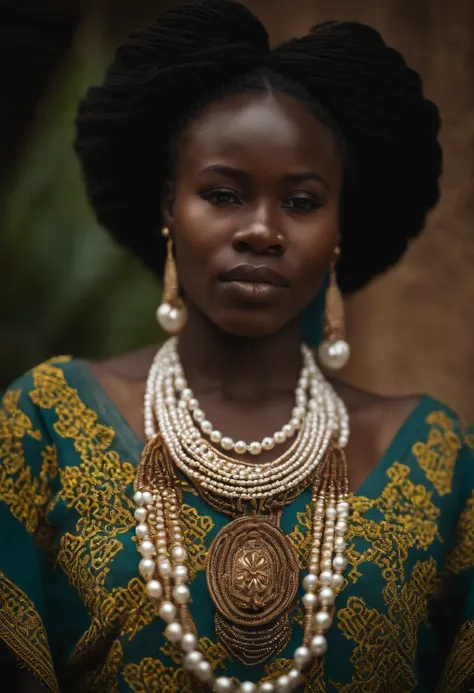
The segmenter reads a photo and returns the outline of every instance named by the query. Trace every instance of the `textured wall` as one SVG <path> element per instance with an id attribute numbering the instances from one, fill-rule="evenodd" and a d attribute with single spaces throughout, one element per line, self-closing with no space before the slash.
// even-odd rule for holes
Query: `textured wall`
<path id="1" fill-rule="evenodd" d="M 272 40 L 279 41 L 305 32 L 310 24 L 329 19 L 355 20 L 370 23 L 379 30 L 387 41 L 404 54 L 409 64 L 422 73 L 427 95 L 439 105 L 443 120 L 441 137 L 445 155 L 441 203 L 431 216 L 424 234 L 413 243 L 402 263 L 348 302 L 348 331 L 353 350 L 353 359 L 345 375 L 350 382 L 384 394 L 427 392 L 447 402 L 462 415 L 474 421 L 474 160 L 474 0 L 379 0 L 332 0 L 328 3 L 321 0 L 247 0 L 246 4 L 258 14 L 270 30 Z M 403 204 L 403 180 L 400 189 L 400 204 Z"/>

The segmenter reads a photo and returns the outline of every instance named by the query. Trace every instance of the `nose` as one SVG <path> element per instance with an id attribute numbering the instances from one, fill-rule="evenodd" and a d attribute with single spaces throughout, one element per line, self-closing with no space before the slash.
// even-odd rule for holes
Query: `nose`
<path id="1" fill-rule="evenodd" d="M 235 234 L 233 240 L 233 246 L 237 251 L 242 252 L 249 251 L 258 254 L 267 254 L 279 256 L 283 255 L 285 251 L 287 243 L 285 238 L 275 219 L 271 220 L 269 212 L 261 208 L 248 222 L 245 227 L 238 230 Z"/>

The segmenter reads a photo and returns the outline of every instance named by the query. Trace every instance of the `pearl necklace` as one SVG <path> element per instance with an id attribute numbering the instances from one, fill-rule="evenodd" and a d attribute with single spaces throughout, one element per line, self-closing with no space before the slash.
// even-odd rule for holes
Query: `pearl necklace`
<path id="1" fill-rule="evenodd" d="M 224 451 L 232 451 L 240 455 L 248 453 L 258 455 L 265 451 L 269 451 L 279 444 L 283 444 L 287 439 L 291 438 L 300 427 L 302 421 L 305 416 L 308 399 L 307 394 L 309 383 L 309 372 L 307 354 L 303 350 L 303 359 L 304 365 L 301 371 L 295 394 L 295 403 L 290 420 L 271 436 L 266 436 L 259 442 L 255 441 L 248 443 L 242 440 L 236 442 L 229 436 L 224 435 L 214 427 L 200 407 L 199 402 L 195 397 L 193 391 L 189 388 L 182 369 L 178 363 L 175 367 L 176 376 L 174 380 L 175 389 L 180 393 L 180 399 L 177 406 L 183 406 L 181 402 L 185 403 L 193 419 L 199 426 L 202 433 L 207 436 L 214 445 L 219 445 Z"/>
<path id="2" fill-rule="evenodd" d="M 320 475 L 313 484 L 312 503 L 313 536 L 307 574 L 303 581 L 305 614 L 304 643 L 294 651 L 294 665 L 287 675 L 257 685 L 249 681 L 235 685 L 229 677 L 215 678 L 211 666 L 198 649 L 198 639 L 190 626 L 190 616 L 186 606 L 190 598 L 186 560 L 187 556 L 180 527 L 178 494 L 175 488 L 162 486 L 149 479 L 150 488 L 141 487 L 135 492 L 138 549 L 141 554 L 139 572 L 145 580 L 147 595 L 157 604 L 160 617 L 166 622 L 165 637 L 183 651 L 183 666 L 200 680 L 209 684 L 216 693 L 287 693 L 295 690 L 302 680 L 302 672 L 328 649 L 325 634 L 332 622 L 335 598 L 343 583 L 342 573 L 347 566 L 344 550 L 349 511 L 345 457 L 338 447 L 334 465 L 327 456 L 332 436 L 337 434 L 340 448 L 346 445 L 349 433 L 348 418 L 344 405 L 316 367 L 310 351 L 303 346 L 304 367 L 307 371 L 310 398 L 296 438 L 290 449 L 274 462 L 262 464 L 259 468 L 222 456 L 201 436 L 186 402 L 181 399 L 175 380 L 183 376 L 176 349 L 176 339 L 171 339 L 160 349 L 150 370 L 145 397 L 145 425 L 151 448 L 158 439 L 155 422 L 174 462 L 181 471 L 218 495 L 249 500 L 273 498 L 312 475 L 319 464 L 329 471 L 327 476 Z"/>

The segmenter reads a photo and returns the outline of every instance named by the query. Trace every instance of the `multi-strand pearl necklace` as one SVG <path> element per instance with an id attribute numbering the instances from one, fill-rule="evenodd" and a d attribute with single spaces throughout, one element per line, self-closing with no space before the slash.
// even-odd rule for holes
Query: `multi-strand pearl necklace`
<path id="1" fill-rule="evenodd" d="M 304 641 L 294 654 L 294 665 L 287 675 L 257 685 L 248 681 L 235 685 L 229 677 L 215 678 L 211 665 L 198 649 L 198 639 L 189 624 L 189 613 L 186 606 L 190 598 L 186 562 L 187 556 L 180 527 L 178 494 L 174 488 L 155 486 L 150 490 L 142 487 L 135 493 L 138 549 L 142 556 L 138 569 L 146 582 L 146 593 L 158 606 L 159 615 L 166 622 L 165 637 L 183 650 L 183 666 L 200 680 L 209 684 L 216 693 L 287 693 L 295 690 L 302 680 L 302 671 L 327 650 L 325 634 L 332 622 L 335 597 L 343 583 L 342 574 L 348 564 L 344 554 L 349 509 L 345 458 L 340 449 L 347 444 L 349 429 L 346 409 L 317 367 L 309 350 L 303 346 L 304 364 L 298 385 L 299 391 L 296 405 L 305 409 L 298 422 L 296 438 L 289 449 L 275 461 L 256 466 L 243 460 L 237 461 L 219 453 L 202 435 L 198 426 L 201 422 L 192 414 L 198 407 L 190 408 L 187 387 L 177 353 L 176 339 L 171 339 L 159 350 L 150 370 L 145 397 L 145 424 L 147 438 L 153 439 L 158 429 L 177 467 L 200 486 L 226 498 L 253 500 L 261 498 L 273 499 L 313 477 L 318 464 L 325 468 L 312 486 L 313 534 L 307 573 L 303 581 L 305 616 Z M 335 435 L 338 439 L 339 458 L 333 464 L 326 456 Z"/>

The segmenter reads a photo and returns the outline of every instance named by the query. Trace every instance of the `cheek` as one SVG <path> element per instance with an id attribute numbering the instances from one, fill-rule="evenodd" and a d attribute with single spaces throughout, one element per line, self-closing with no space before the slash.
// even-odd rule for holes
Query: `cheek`
<path id="1" fill-rule="evenodd" d="M 294 245 L 297 247 L 298 262 L 300 269 L 301 286 L 308 295 L 315 294 L 319 289 L 334 255 L 334 250 L 339 241 L 339 215 L 334 208 L 325 207 L 316 214 L 313 219 L 306 224 L 304 228 L 298 229 L 298 243 Z"/>
<path id="2" fill-rule="evenodd" d="M 188 196 L 181 202 L 178 197 L 175 204 L 175 226 L 174 230 L 176 258 L 179 269 L 185 266 L 187 270 L 198 267 L 203 267 L 202 262 L 207 263 L 211 256 L 222 235 L 222 230 L 215 223 L 211 223 L 209 212 L 209 204 L 197 196 Z"/>

